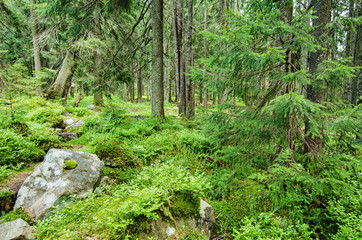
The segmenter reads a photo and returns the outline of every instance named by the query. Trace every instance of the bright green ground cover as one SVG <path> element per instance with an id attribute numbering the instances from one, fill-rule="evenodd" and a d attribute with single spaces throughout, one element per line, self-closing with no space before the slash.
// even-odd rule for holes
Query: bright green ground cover
<path id="1" fill-rule="evenodd" d="M 359 109 L 346 110 L 338 116 L 338 110 L 323 118 L 323 125 L 329 133 L 323 139 L 326 147 L 323 153 L 316 159 L 309 155 L 302 154 L 303 143 L 298 128 L 294 133 L 294 150 L 289 150 L 286 135 L 288 125 L 282 124 L 291 116 L 295 123 L 300 123 L 301 116 L 305 116 L 303 100 L 290 95 L 296 106 L 290 115 L 277 112 L 286 99 L 279 99 L 268 109 L 264 109 L 262 117 L 254 117 L 253 111 L 239 104 L 238 108 L 214 107 L 207 109 L 197 108 L 195 119 L 189 120 L 178 117 L 175 105 L 166 103 L 166 120 L 151 117 L 151 106 L 150 102 L 136 103 L 126 103 L 116 97 L 106 102 L 99 112 L 91 112 L 85 107 L 93 102 L 91 97 L 86 97 L 77 109 L 72 107 L 74 99 L 70 99 L 65 107 L 59 102 L 48 102 L 40 98 L 17 98 L 11 112 L 7 107 L 1 107 L 0 138 L 8 141 L 0 140 L 0 148 L 8 149 L 1 161 L 0 180 L 9 178 L 18 164 L 39 161 L 50 147 L 59 147 L 95 153 L 102 158 L 118 164 L 118 168 L 105 168 L 103 173 L 115 181 L 111 186 L 98 189 L 95 193 L 83 200 L 78 199 L 55 214 L 35 224 L 39 239 L 83 239 L 87 236 L 96 236 L 102 239 L 136 239 L 137 232 L 149 229 L 149 221 L 161 215 L 171 218 L 180 216 L 180 209 L 185 209 L 185 215 L 192 214 L 196 211 L 191 207 L 195 198 L 204 197 L 215 207 L 217 221 L 214 234 L 227 236 L 231 239 L 356 239 L 362 238 L 361 149 L 360 141 L 355 140 L 355 119 L 362 115 Z M 82 136 L 78 139 L 63 144 L 57 136 L 50 134 L 58 131 L 59 125 L 64 119 L 62 113 L 65 109 L 71 116 L 84 121 L 85 125 L 77 130 Z M 14 212 L 2 217 L 8 219 L 20 213 Z M 270 118 L 268 110 L 274 114 Z"/>

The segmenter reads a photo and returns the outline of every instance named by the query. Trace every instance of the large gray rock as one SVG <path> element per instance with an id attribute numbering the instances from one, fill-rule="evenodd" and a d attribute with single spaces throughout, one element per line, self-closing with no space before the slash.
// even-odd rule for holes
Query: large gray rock
<path id="1" fill-rule="evenodd" d="M 44 160 L 24 182 L 18 193 L 18 196 L 14 208 L 21 208 L 34 216 L 35 220 L 40 218 L 53 206 L 57 199 L 63 196 L 75 195 L 79 197 L 83 197 L 93 191 L 95 185 L 99 180 L 104 164 L 95 154 L 58 149 L 50 149 L 44 159 Z M 70 167 L 65 167 L 65 160 L 73 160 L 77 162 L 75 168 Z"/>
<path id="2" fill-rule="evenodd" d="M 214 211 L 211 205 L 200 199 L 200 211 L 198 216 L 195 216 L 184 219 L 175 219 L 175 221 L 167 220 L 160 217 L 156 220 L 151 223 L 151 232 L 146 234 L 141 234 L 141 239 L 146 239 L 150 237 L 154 240 L 162 240 L 167 239 L 173 235 L 177 234 L 179 231 L 186 230 L 191 230 L 195 231 L 209 239 L 211 238 L 212 229 L 215 223 L 215 216 Z"/>
<path id="3" fill-rule="evenodd" d="M 34 230 L 29 226 L 27 222 L 26 222 L 20 218 L 11 222 L 4 223 L 0 225 L 0 239 L 3 240 L 22 240 L 35 239 L 34 235 L 33 234 Z"/>

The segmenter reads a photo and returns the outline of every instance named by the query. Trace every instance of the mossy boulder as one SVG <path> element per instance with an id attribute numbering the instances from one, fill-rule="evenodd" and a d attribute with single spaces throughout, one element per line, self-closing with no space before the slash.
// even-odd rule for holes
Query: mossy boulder
<path id="1" fill-rule="evenodd" d="M 61 149 L 50 149 L 44 159 L 44 160 L 25 181 L 19 191 L 17 199 L 15 204 L 15 208 L 20 208 L 27 211 L 33 215 L 36 220 L 43 217 L 48 210 L 52 208 L 57 200 L 63 196 L 75 195 L 78 197 L 84 197 L 93 191 L 96 184 L 99 181 L 104 164 L 96 155 L 92 154 Z M 71 171 L 67 171 L 67 169 L 72 169 Z M 87 172 L 83 170 L 87 168 Z"/>
<path id="2" fill-rule="evenodd" d="M 180 193 L 176 193 L 175 197 L 173 198 L 172 203 L 170 210 L 171 213 L 174 218 L 186 217 L 190 217 L 198 214 L 200 210 L 200 201 L 198 197 L 193 196 L 192 192 L 184 192 Z"/>
<path id="3" fill-rule="evenodd" d="M 174 206 L 178 206 L 177 208 L 172 210 L 176 214 L 175 209 L 180 210 L 180 215 L 182 210 L 178 207 L 185 206 L 188 208 L 184 213 L 183 217 L 180 216 L 172 220 L 167 217 L 163 216 L 151 222 L 150 230 L 145 233 L 140 234 L 140 239 L 146 239 L 151 238 L 155 240 L 174 239 L 178 239 L 177 236 L 185 235 L 183 239 L 210 239 L 213 226 L 215 222 L 215 217 L 213 208 L 207 203 L 201 199 L 197 199 L 197 203 L 196 203 L 194 208 L 189 205 L 192 201 L 194 204 L 194 199 L 192 198 L 191 202 L 185 200 L 186 195 L 180 195 L 174 202 Z M 196 214 L 193 214 L 196 207 L 198 208 Z M 192 214 L 189 216 L 185 216 L 185 214 Z M 191 238 L 187 238 L 186 235 L 189 237 Z"/>

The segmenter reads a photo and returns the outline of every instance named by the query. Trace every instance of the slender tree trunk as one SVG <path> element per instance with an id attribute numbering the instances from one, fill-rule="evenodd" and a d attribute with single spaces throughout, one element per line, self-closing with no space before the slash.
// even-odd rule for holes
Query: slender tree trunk
<path id="1" fill-rule="evenodd" d="M 183 7 L 183 0 L 176 0 L 176 7 L 177 29 L 177 39 L 179 63 L 179 115 L 186 114 L 186 106 L 187 100 L 186 91 L 185 70 L 185 58 L 183 52 L 182 44 L 183 36 L 183 13 L 182 15 Z"/>
<path id="2" fill-rule="evenodd" d="M 69 49 L 68 50 L 64 59 L 60 70 L 55 81 L 46 93 L 46 98 L 49 99 L 60 99 L 64 98 L 66 99 L 71 83 L 72 78 L 75 70 L 77 66 L 76 57 L 77 59 L 77 53 L 73 51 L 75 50 Z"/>
<path id="3" fill-rule="evenodd" d="M 193 0 L 189 0 L 188 3 L 188 13 L 187 22 L 186 43 L 186 64 L 187 72 L 189 75 L 190 71 L 190 67 L 194 64 L 192 64 L 192 29 L 193 7 Z M 186 117 L 188 118 L 192 117 L 195 115 L 194 110 L 195 105 L 194 90 L 194 86 L 193 81 L 190 76 L 186 75 L 187 91 L 187 96 Z"/>
<path id="4" fill-rule="evenodd" d="M 41 62 L 40 47 L 38 37 L 38 28 L 39 30 L 37 15 L 34 11 L 33 7 L 34 1 L 35 0 L 30 0 L 31 9 L 30 10 L 30 22 L 31 26 L 32 38 L 34 54 L 34 62 L 35 76 L 38 77 L 41 70 Z M 40 93 L 40 88 L 39 91 Z"/>
<path id="5" fill-rule="evenodd" d="M 353 56 L 354 51 L 355 37 L 355 31 L 353 31 L 353 26 L 349 25 L 347 27 L 347 32 L 345 46 L 345 57 L 347 58 Z M 343 83 L 343 91 L 342 98 L 343 98 L 345 102 L 350 103 L 351 99 L 351 80 L 350 78 L 346 78 Z M 355 14 L 355 0 L 349 0 L 349 18 L 353 18 Z"/>
<path id="6" fill-rule="evenodd" d="M 204 99 L 203 104 L 204 108 L 208 108 L 208 88 L 207 90 L 206 85 L 207 83 L 205 78 L 203 83 L 204 87 Z M 205 1 L 204 18 L 204 30 L 206 33 L 207 29 L 207 17 L 208 11 L 207 6 L 208 8 L 208 4 Z M 206 39 L 204 39 L 203 52 L 203 57 L 206 58 L 207 52 L 207 44 Z M 206 65 L 207 64 L 203 63 L 203 70 L 205 74 L 206 72 Z"/>
<path id="7" fill-rule="evenodd" d="M 164 76 L 163 67 L 163 0 L 153 0 L 152 15 L 152 27 L 153 31 L 152 40 L 152 93 L 152 115 L 160 117 L 165 119 L 164 110 L 164 97 L 163 80 Z"/>
<path id="8" fill-rule="evenodd" d="M 279 8 L 281 12 L 281 17 L 280 15 L 281 21 L 282 21 L 290 26 L 292 25 L 293 15 L 293 0 L 283 0 L 279 1 L 279 5 L 280 4 Z M 292 71 L 292 51 L 287 44 L 291 39 L 293 37 L 289 34 L 284 35 L 286 36 L 279 36 L 280 38 L 280 44 L 286 48 L 285 57 L 284 73 L 291 73 Z M 286 84 L 285 93 L 288 93 L 294 90 L 292 88 L 292 83 L 291 82 Z"/>
<path id="9" fill-rule="evenodd" d="M 175 99 L 177 103 L 179 101 L 180 81 L 180 60 L 179 41 L 179 28 L 177 10 L 177 3 L 175 3 L 175 0 L 171 0 L 172 16 L 172 22 L 174 41 L 175 61 Z"/>
<path id="10" fill-rule="evenodd" d="M 308 49 L 305 47 L 304 46 L 301 50 L 301 69 L 307 70 L 308 68 Z M 306 96 L 306 86 L 303 84 L 302 83 L 299 87 L 299 94 Z M 309 6 L 310 2 L 310 0 L 304 0 L 304 4 L 305 6 Z M 310 20 L 309 18 L 305 20 L 305 23 L 308 25 L 310 25 Z"/>
<path id="11" fill-rule="evenodd" d="M 362 79 L 361 80 L 362 72 L 359 68 L 356 72 L 356 76 L 352 78 L 351 95 L 351 104 L 355 105 L 360 103 L 361 102 L 360 97 L 362 93 L 361 91 L 362 89 L 361 83 Z M 356 33 L 355 44 L 353 58 L 353 62 L 355 67 L 359 67 L 362 66 L 362 53 L 361 55 L 362 47 L 362 24 L 360 24 L 357 28 Z M 357 5 L 358 17 L 362 16 L 362 1 L 359 1 Z"/>
<path id="12" fill-rule="evenodd" d="M 327 39 L 330 34 L 329 29 L 325 27 L 330 22 L 331 18 L 332 0 L 312 0 L 311 4 L 314 6 L 315 14 L 316 18 L 312 20 L 313 26 L 317 28 L 312 32 L 318 42 L 325 48 L 323 49 L 318 49 L 311 53 L 309 64 L 309 72 L 313 78 L 318 67 L 321 62 L 327 59 L 328 50 L 328 46 L 326 46 Z M 310 152 L 315 157 L 317 157 L 319 152 L 323 150 L 323 143 L 321 138 L 317 137 L 312 137 L 309 133 L 305 138 L 305 144 L 306 152 Z M 307 87 L 307 99 L 313 102 L 320 103 L 324 100 L 324 94 L 323 89 L 314 85 L 310 84 Z M 305 130 L 307 134 L 309 132 L 310 126 L 308 121 L 306 119 L 305 124 Z M 321 128 L 321 132 L 323 131 Z"/>
<path id="13" fill-rule="evenodd" d="M 230 105 L 235 105 L 235 93 L 236 83 L 232 84 L 234 85 L 232 90 L 232 94 L 230 102 Z M 238 14 L 237 13 L 238 7 L 238 0 L 235 0 L 234 3 L 234 15 Z"/>
<path id="14" fill-rule="evenodd" d="M 124 102 L 128 102 L 128 88 L 126 83 L 123 83 L 122 94 Z"/>
<path id="15" fill-rule="evenodd" d="M 135 95 L 134 92 L 134 82 L 130 82 L 129 85 L 129 90 L 130 102 L 134 102 L 134 98 L 135 100 L 134 95 Z"/>
<path id="16" fill-rule="evenodd" d="M 103 99 L 103 89 L 102 68 L 102 50 L 99 46 L 95 48 L 93 58 L 94 56 L 94 75 L 97 79 L 94 84 L 94 95 L 93 104 L 97 106 L 101 106 L 104 104 Z M 95 36 L 97 39 L 101 39 L 101 34 L 99 26 L 95 26 L 94 28 L 94 32 Z"/>
<path id="17" fill-rule="evenodd" d="M 227 10 L 227 1 L 225 0 L 220 0 L 220 22 L 221 26 L 226 26 L 226 22 L 224 18 L 225 10 L 226 8 Z M 224 87 L 223 93 L 219 93 L 218 100 L 218 104 L 223 104 L 227 102 L 228 96 L 228 92 L 229 92 L 226 86 Z M 225 49 L 225 46 L 221 47 L 224 49 Z"/>
<path id="18" fill-rule="evenodd" d="M 139 64 L 138 76 L 137 83 L 137 89 L 138 95 L 137 93 L 138 102 L 141 102 L 143 94 L 142 77 L 142 64 Z M 141 57 L 142 59 L 142 54 Z"/>

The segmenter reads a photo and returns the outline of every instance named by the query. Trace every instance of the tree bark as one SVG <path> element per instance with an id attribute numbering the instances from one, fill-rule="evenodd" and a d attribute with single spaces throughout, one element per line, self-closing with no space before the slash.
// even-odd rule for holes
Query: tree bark
<path id="1" fill-rule="evenodd" d="M 190 72 L 190 68 L 193 64 L 192 63 L 192 30 L 193 8 L 193 0 L 189 0 L 188 3 L 188 13 L 187 22 L 186 43 L 186 61 L 187 73 L 189 74 Z M 186 113 L 186 117 L 189 118 L 193 117 L 195 115 L 194 110 L 195 105 L 194 90 L 194 85 L 191 77 L 188 75 L 186 75 L 187 91 L 187 100 Z"/>
<path id="2" fill-rule="evenodd" d="M 186 106 L 187 98 L 186 93 L 185 70 L 185 60 L 182 47 L 183 33 L 183 13 L 182 15 L 183 7 L 183 0 L 176 0 L 176 25 L 177 35 L 178 67 L 178 80 L 178 88 L 179 110 L 179 115 L 186 114 Z"/>
<path id="3" fill-rule="evenodd" d="M 35 76 L 38 77 L 38 75 L 41 70 L 41 59 L 39 42 L 38 37 L 38 28 L 39 30 L 38 23 L 37 14 L 35 13 L 33 8 L 34 0 L 30 0 L 30 4 L 31 8 L 30 11 L 30 16 L 31 22 L 30 20 L 31 26 L 32 38 L 34 53 L 34 64 L 35 72 L 36 72 Z"/>
<path id="4" fill-rule="evenodd" d="M 322 45 L 323 49 L 317 49 L 311 53 L 309 63 L 309 73 L 311 74 L 312 78 L 315 77 L 315 73 L 320 63 L 327 59 L 328 47 L 326 44 L 326 41 L 330 33 L 326 26 L 330 22 L 331 18 L 331 14 L 332 4 L 331 0 L 312 0 L 311 4 L 314 6 L 315 14 L 316 18 L 312 20 L 314 28 L 316 27 L 313 33 L 316 40 Z M 314 138 L 310 135 L 306 135 L 305 140 L 305 151 L 311 153 L 315 158 L 319 155 L 317 154 L 322 151 L 323 145 L 322 139 L 318 137 L 314 137 Z M 314 85 L 310 84 L 307 87 L 307 99 L 313 102 L 320 103 L 324 100 L 324 96 L 323 89 Z M 305 124 L 305 132 L 307 133 L 310 128 L 309 122 L 306 119 Z M 321 132 L 323 131 L 321 128 Z"/>
<path id="5" fill-rule="evenodd" d="M 362 81 L 361 77 L 362 73 L 361 69 L 357 69 L 359 70 L 356 70 L 356 76 L 352 78 L 351 95 L 351 104 L 355 105 L 360 103 L 362 101 L 358 98 L 360 98 L 362 89 L 361 82 Z M 357 29 L 356 34 L 354 51 L 353 58 L 353 63 L 355 67 L 359 67 L 362 66 L 362 53 L 361 55 L 362 47 L 362 24 L 360 24 Z M 357 18 L 358 17 L 362 16 L 362 1 L 359 1 L 357 7 L 358 14 Z"/>
<path id="6" fill-rule="evenodd" d="M 60 99 L 64 98 L 66 99 L 71 83 L 74 72 L 77 66 L 76 57 L 77 59 L 77 54 L 74 50 L 70 49 L 69 48 L 64 59 L 60 70 L 55 81 L 46 93 L 46 98 L 49 99 Z"/>
<path id="7" fill-rule="evenodd" d="M 73 106 L 74 107 L 78 107 L 80 102 L 82 99 L 82 93 L 80 92 L 77 97 L 77 98 L 74 103 Z"/>
<path id="8" fill-rule="evenodd" d="M 142 70 L 141 66 L 142 66 L 140 63 L 138 72 L 137 87 L 137 92 L 138 92 L 137 96 L 138 102 L 141 102 L 142 100 L 143 93 L 142 78 Z M 141 57 L 142 59 L 142 54 Z"/>
<path id="9" fill-rule="evenodd" d="M 153 29 L 152 42 L 152 97 L 152 115 L 160 117 L 165 119 L 164 110 L 164 97 L 163 80 L 164 76 L 163 67 L 163 0 L 153 0 L 152 17 L 152 25 Z"/>
<path id="10" fill-rule="evenodd" d="M 178 22 L 177 7 L 177 3 L 175 3 L 175 0 L 171 0 L 172 16 L 172 24 L 174 40 L 175 63 L 175 99 L 177 103 L 179 100 L 180 80 L 180 60 L 179 41 L 179 27 Z"/>
<path id="11" fill-rule="evenodd" d="M 103 99 L 103 87 L 102 70 L 101 72 L 102 66 L 102 51 L 100 47 L 97 47 L 94 51 L 94 75 L 97 79 L 94 84 L 94 95 L 93 104 L 97 106 L 101 106 L 104 104 Z M 100 30 L 98 26 L 95 26 L 94 32 L 96 37 L 96 38 L 100 39 L 101 35 Z"/>
<path id="12" fill-rule="evenodd" d="M 356 34 L 354 30 L 353 32 L 353 28 L 355 24 L 351 24 L 347 26 L 347 32 L 345 44 L 345 59 L 354 55 L 354 49 L 356 41 L 355 40 Z M 351 99 L 351 80 L 350 78 L 346 78 L 343 83 L 343 92 L 342 97 L 346 103 L 350 103 Z M 350 0 L 349 3 L 349 15 L 348 13 L 349 18 L 353 18 L 355 15 L 355 0 Z"/>
<path id="13" fill-rule="evenodd" d="M 203 104 L 204 108 L 208 108 L 208 89 L 206 87 L 206 79 L 204 79 L 204 84 L 203 82 L 204 88 L 204 93 Z M 208 5 L 209 4 L 205 3 L 204 16 L 204 30 L 206 33 L 207 29 L 207 20 L 208 8 L 207 10 Z M 207 52 L 207 44 L 206 39 L 204 39 L 203 52 L 203 57 L 206 58 Z M 206 65 L 207 64 L 203 63 L 203 69 L 205 73 L 206 71 Z"/>

